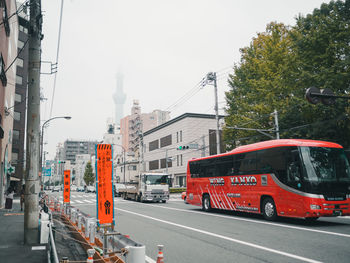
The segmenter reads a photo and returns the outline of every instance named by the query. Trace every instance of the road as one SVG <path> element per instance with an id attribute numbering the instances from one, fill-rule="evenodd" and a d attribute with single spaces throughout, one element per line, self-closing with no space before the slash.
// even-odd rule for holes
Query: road
<path id="1" fill-rule="evenodd" d="M 167 263 L 179 262 L 183 263 L 210 262 L 342 262 L 350 262 L 350 218 L 322 218 L 315 222 L 308 223 L 300 219 L 289 219 L 281 218 L 275 222 L 267 222 L 259 215 L 218 211 L 208 213 L 204 212 L 198 207 L 187 205 L 177 196 L 172 196 L 168 203 L 139 203 L 115 198 L 116 231 L 129 235 L 131 239 L 146 246 L 146 254 L 150 263 L 157 258 L 157 244 L 164 244 L 164 256 Z M 96 205 L 95 194 L 89 193 L 71 193 L 71 204 L 86 213 L 96 217 Z M 54 194 L 61 198 L 62 192 Z"/>

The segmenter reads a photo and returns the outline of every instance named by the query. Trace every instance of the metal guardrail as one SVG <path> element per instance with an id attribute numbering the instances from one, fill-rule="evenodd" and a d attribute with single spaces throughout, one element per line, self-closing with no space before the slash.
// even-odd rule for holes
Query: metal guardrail
<path id="1" fill-rule="evenodd" d="M 52 224 L 50 221 L 49 226 L 49 242 L 48 259 L 48 263 L 54 262 L 55 263 L 59 263 L 59 261 L 57 252 L 54 238 L 52 228 Z M 53 257 L 53 262 L 52 260 Z"/>

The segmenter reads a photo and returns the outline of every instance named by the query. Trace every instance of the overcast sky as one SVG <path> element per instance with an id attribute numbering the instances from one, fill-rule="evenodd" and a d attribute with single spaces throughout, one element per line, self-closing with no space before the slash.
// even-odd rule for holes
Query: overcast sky
<path id="1" fill-rule="evenodd" d="M 225 108 L 224 92 L 228 90 L 226 75 L 232 71 L 232 66 L 240 60 L 239 49 L 248 45 L 257 32 L 265 31 L 266 25 L 272 21 L 282 22 L 288 25 L 295 25 L 295 16 L 306 15 L 326 1 L 316 0 L 295 0 L 291 1 L 275 0 L 149 0 L 65 0 L 64 4 L 57 79 L 51 116 L 50 112 L 52 101 L 54 76 L 42 75 L 41 81 L 42 93 L 47 100 L 42 103 L 41 123 L 52 117 L 70 115 L 72 120 L 61 119 L 52 121 L 44 133 L 45 149 L 54 158 L 57 144 L 67 139 L 92 140 L 101 140 L 106 130 L 106 120 L 115 116 L 112 96 L 116 88 L 116 74 L 119 70 L 124 76 L 124 92 L 128 95 L 124 108 L 124 115 L 129 115 L 133 99 L 139 99 L 142 112 L 150 112 L 156 109 L 171 110 L 171 119 L 187 112 L 214 114 L 214 92 L 212 86 L 206 86 L 185 102 L 169 109 L 176 101 L 192 90 L 196 91 L 197 85 L 208 72 L 215 71 L 218 75 L 219 108 Z M 42 43 L 42 60 L 56 62 L 59 21 L 61 1 L 57 0 L 42 1 L 44 39 Z M 47 66 L 43 65 L 44 72 Z"/>

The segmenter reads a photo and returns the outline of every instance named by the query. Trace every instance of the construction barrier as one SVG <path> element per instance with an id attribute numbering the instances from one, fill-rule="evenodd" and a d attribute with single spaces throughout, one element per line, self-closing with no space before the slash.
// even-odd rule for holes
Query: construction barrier
<path id="1" fill-rule="evenodd" d="M 95 260 L 99 260 L 99 262 L 118 263 L 145 263 L 145 246 L 137 243 L 129 238 L 119 233 L 113 232 L 112 227 L 104 229 L 102 228 L 97 228 L 96 219 L 91 217 L 74 207 L 67 204 L 60 206 L 58 200 L 49 199 L 49 207 L 52 211 L 59 212 L 61 219 L 67 226 L 75 239 L 77 239 L 86 250 L 95 253 L 89 254 L 87 262 L 92 262 Z"/>

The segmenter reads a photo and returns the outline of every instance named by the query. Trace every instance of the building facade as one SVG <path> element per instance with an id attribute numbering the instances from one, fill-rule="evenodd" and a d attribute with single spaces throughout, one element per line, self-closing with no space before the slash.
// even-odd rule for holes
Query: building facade
<path id="1" fill-rule="evenodd" d="M 16 59 L 17 53 L 18 31 L 18 24 L 16 21 L 17 17 L 16 15 L 10 16 L 16 13 L 17 6 L 15 0 L 0 0 L 0 20 L 2 24 L 0 27 L 0 127 L 0 156 L 1 160 L 0 179 L 0 206 L 2 206 L 4 190 L 9 186 L 11 178 L 12 172 L 8 169 L 11 168 L 12 148 L 13 119 L 14 117 L 14 103 L 16 76 L 16 67 L 17 63 Z"/>
<path id="2" fill-rule="evenodd" d="M 186 173 L 188 160 L 201 157 L 208 156 L 212 154 L 216 154 L 216 122 L 215 115 L 190 113 L 186 113 L 148 131 L 143 134 L 143 153 L 145 170 L 151 172 L 161 172 L 168 173 L 172 179 L 171 186 L 186 187 Z M 225 151 L 221 141 L 221 152 Z"/>
<path id="3" fill-rule="evenodd" d="M 18 55 L 17 59 L 16 82 L 14 100 L 14 120 L 13 124 L 12 157 L 12 163 L 15 168 L 15 177 L 22 181 L 24 180 L 24 171 L 25 159 L 24 146 L 26 131 L 26 108 L 27 88 L 28 66 L 28 45 L 25 44 L 28 38 L 28 30 L 29 26 L 28 17 L 26 13 L 20 11 L 18 18 L 19 27 L 18 44 L 18 50 L 17 48 Z M 20 183 L 16 186 L 20 189 Z"/>
<path id="4" fill-rule="evenodd" d="M 128 154 L 133 154 L 137 157 L 139 150 L 140 141 L 142 140 L 142 134 L 146 131 L 156 127 L 168 121 L 170 118 L 169 112 L 159 110 L 155 110 L 150 113 L 141 113 L 141 108 L 138 100 L 134 100 L 133 105 L 131 109 L 131 114 L 121 119 L 121 124 L 122 144 L 125 149 L 130 153 Z"/>
<path id="5" fill-rule="evenodd" d="M 76 155 L 81 154 L 86 154 L 93 155 L 95 154 L 95 150 L 96 144 L 100 143 L 97 141 L 92 141 L 72 140 L 66 140 L 64 143 L 63 149 L 64 155 L 64 159 L 65 161 L 69 161 L 73 166 L 76 162 Z"/>
<path id="6" fill-rule="evenodd" d="M 88 162 L 91 162 L 91 155 L 87 154 L 79 154 L 77 155 L 76 156 L 76 162 L 72 170 L 73 175 L 72 179 L 72 183 L 76 185 L 77 186 L 84 186 L 86 185 L 84 179 L 85 169 Z"/>

